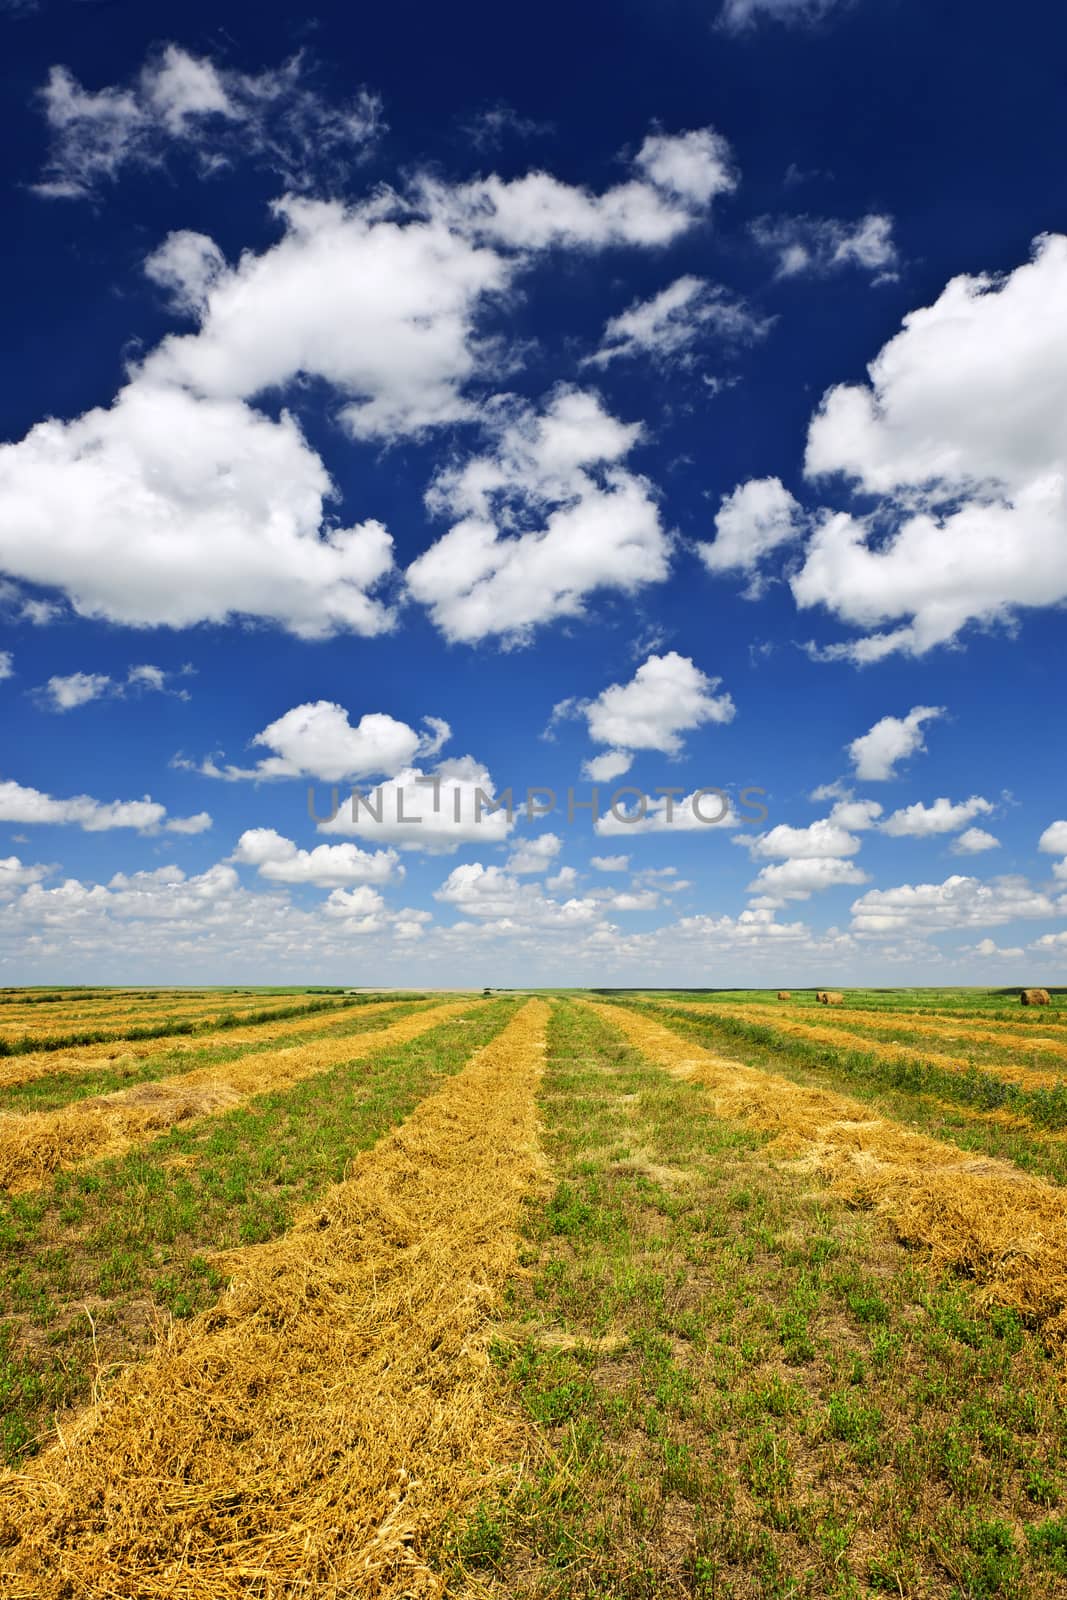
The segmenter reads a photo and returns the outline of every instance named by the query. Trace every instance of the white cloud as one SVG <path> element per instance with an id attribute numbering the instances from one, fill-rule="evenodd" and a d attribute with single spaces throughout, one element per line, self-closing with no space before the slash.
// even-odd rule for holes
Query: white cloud
<path id="1" fill-rule="evenodd" d="M 880 658 L 896 650 L 918 655 L 956 638 L 968 624 L 1009 624 L 1020 609 L 1061 604 L 1067 594 L 1067 238 L 1059 234 L 1038 239 L 1032 261 L 1003 276 L 953 278 L 933 305 L 912 312 L 870 365 L 870 385 L 842 385 L 829 391 L 810 427 L 805 468 L 813 479 L 839 473 L 882 501 L 872 517 L 828 516 L 811 541 L 803 569 L 790 580 L 798 606 L 821 606 L 869 635 L 840 647 L 855 660 Z"/>
<path id="2" fill-rule="evenodd" d="M 885 890 L 870 890 L 853 904 L 853 928 L 856 933 L 878 936 L 997 925 L 1023 918 L 1052 917 L 1065 914 L 1067 907 L 1059 906 L 1046 894 L 1021 877 L 1005 876 L 985 882 L 969 876 L 953 875 L 940 884 L 902 885 Z"/>
<path id="3" fill-rule="evenodd" d="M 797 827 L 786 824 L 779 824 L 765 833 L 754 835 L 738 835 L 735 842 L 748 848 L 753 857 L 762 859 L 841 858 L 856 854 L 861 848 L 860 841 L 842 825 L 832 819 L 821 819 L 805 827 Z"/>
<path id="4" fill-rule="evenodd" d="M 595 699 L 581 707 L 592 740 L 620 749 L 654 749 L 673 756 L 682 750 L 682 735 L 708 722 L 729 723 L 736 711 L 729 693 L 716 694 L 722 680 L 708 677 L 689 659 L 673 651 L 663 655 L 650 655 L 627 684 L 612 684 Z"/>
<path id="5" fill-rule="evenodd" d="M 518 841 L 506 862 L 504 870 L 515 875 L 539 874 L 547 870 L 562 848 L 562 841 L 557 834 L 548 832 L 527 840 Z"/>
<path id="6" fill-rule="evenodd" d="M 955 803 L 942 796 L 928 806 L 918 802 L 894 812 L 881 824 L 881 831 L 893 837 L 910 837 L 923 838 L 954 832 L 962 828 L 976 816 L 991 814 L 995 808 L 990 802 L 979 796 L 972 796 L 966 801 Z M 975 828 L 972 833 L 981 834 L 986 841 L 992 837 Z M 989 848 L 987 844 L 979 843 L 979 849 Z"/>
<path id="7" fill-rule="evenodd" d="M 211 826 L 211 817 L 205 812 L 193 818 L 167 818 L 166 807 L 146 796 L 143 800 L 102 802 L 85 795 L 60 800 L 34 788 L 23 786 L 12 780 L 0 781 L 0 823 L 74 825 L 90 833 L 120 828 L 132 828 L 144 833 L 154 833 L 162 830 L 181 833 L 200 832 Z"/>
<path id="8" fill-rule="evenodd" d="M 46 697 L 55 711 L 64 711 L 78 707 L 105 695 L 113 687 L 110 675 L 85 673 L 79 671 L 66 676 L 51 676 L 41 692 L 42 697 Z"/>
<path id="9" fill-rule="evenodd" d="M 261 877 L 269 881 L 288 884 L 310 884 L 323 887 L 341 887 L 359 884 L 383 884 L 404 875 L 395 849 L 369 853 L 350 843 L 317 846 L 310 851 L 298 848 L 295 843 L 269 828 L 257 828 L 242 832 L 232 859 L 236 863 L 254 866 Z"/>
<path id="10" fill-rule="evenodd" d="M 761 18 L 792 24 L 814 23 L 820 20 L 843 0 L 725 0 L 720 16 L 720 25 L 728 31 L 742 32 L 756 25 Z"/>
<path id="11" fill-rule="evenodd" d="M 673 367 L 690 359 L 687 353 L 703 334 L 710 333 L 727 340 L 749 342 L 768 333 L 771 321 L 757 317 L 740 298 L 695 276 L 683 276 L 649 300 L 633 303 L 626 311 L 606 322 L 599 350 L 586 358 L 586 364 L 604 367 L 615 359 L 645 355 L 660 363 L 669 359 Z"/>
<path id="12" fill-rule="evenodd" d="M 569 893 L 577 887 L 578 875 L 576 869 L 570 866 L 563 866 L 557 873 L 546 879 L 546 888 L 552 893 Z"/>
<path id="13" fill-rule="evenodd" d="M 1039 851 L 1050 854 L 1067 856 L 1067 820 L 1057 820 L 1049 825 L 1041 834 L 1038 844 Z"/>
<path id="14" fill-rule="evenodd" d="M 588 597 L 605 588 L 630 593 L 667 576 L 668 543 L 649 484 L 619 464 L 639 437 L 640 426 L 622 424 L 606 412 L 596 394 L 566 387 L 556 390 L 542 413 L 515 406 L 500 415 L 494 450 L 439 474 L 426 498 L 431 509 L 457 518 L 450 530 L 407 568 L 407 586 L 448 639 L 473 643 L 494 634 L 514 643 L 526 641 L 535 627 L 559 617 L 582 616 Z"/>
<path id="15" fill-rule="evenodd" d="M 764 867 L 747 887 L 749 892 L 759 897 L 755 904 L 763 909 L 779 906 L 789 901 L 806 900 L 813 894 L 844 885 L 859 885 L 869 881 L 868 876 L 855 863 L 836 856 L 796 856 Z"/>
<path id="16" fill-rule="evenodd" d="M 916 706 L 903 718 L 883 717 L 865 734 L 854 740 L 847 748 L 857 776 L 862 781 L 887 781 L 895 777 L 897 764 L 925 748 L 922 729 L 926 723 L 945 715 L 944 707 Z"/>
<path id="17" fill-rule="evenodd" d="M 346 105 L 328 106 L 308 85 L 305 61 L 299 54 L 277 69 L 254 76 L 218 66 L 171 43 L 144 65 L 130 84 L 89 91 L 63 66 L 54 66 L 41 96 L 51 138 L 47 164 L 37 192 L 51 198 L 81 198 L 117 180 L 125 168 L 158 169 L 172 149 L 185 149 L 195 157 L 201 177 L 206 178 L 240 160 L 252 160 L 278 173 L 289 188 L 308 186 L 323 170 L 333 173 L 356 158 L 379 129 L 379 102 L 364 90 Z"/>
<path id="18" fill-rule="evenodd" d="M 594 784 L 607 783 L 627 773 L 632 765 L 634 759 L 632 753 L 618 750 L 610 750 L 585 761 L 582 767 L 583 776 Z"/>
<path id="19" fill-rule="evenodd" d="M 862 799 L 854 799 L 849 793 L 837 800 L 831 811 L 830 821 L 853 832 L 870 830 L 876 827 L 883 810 L 882 804 L 874 801 Z M 822 797 L 817 790 L 811 798 Z"/>
<path id="20" fill-rule="evenodd" d="M 777 477 L 745 481 L 724 497 L 715 519 L 716 535 L 714 541 L 698 543 L 696 548 L 707 569 L 713 573 L 738 572 L 754 574 L 745 598 L 758 598 L 764 585 L 756 574 L 760 563 L 767 554 L 802 537 L 807 522 L 798 503 Z"/>
<path id="21" fill-rule="evenodd" d="M 524 884 L 500 868 L 475 862 L 456 866 L 435 894 L 435 899 L 457 906 L 464 915 L 503 925 L 569 928 L 591 923 L 600 912 L 596 901 L 573 898 L 561 903 L 545 895 L 540 885 L 532 883 Z"/>
<path id="22" fill-rule="evenodd" d="M 11 651 L 0 651 L 0 681 L 8 679 L 14 675 L 13 655 Z"/>
<path id="23" fill-rule="evenodd" d="M 150 664 L 130 666 L 125 680 L 115 680 L 108 674 L 87 673 L 78 671 L 68 675 L 54 675 L 35 692 L 39 701 L 53 711 L 62 712 L 79 707 L 101 698 L 121 698 L 129 692 L 140 694 L 149 691 L 170 693 L 183 700 L 190 698 L 185 689 L 168 689 L 168 680 L 172 675 L 163 669 Z"/>
<path id="24" fill-rule="evenodd" d="M 252 744 L 272 751 L 253 767 L 243 768 L 230 763 L 220 767 L 212 757 L 198 764 L 178 756 L 172 764 L 208 776 L 231 781 L 312 777 L 330 783 L 395 773 L 408 766 L 416 755 L 435 755 L 450 736 L 449 724 L 436 717 L 423 718 L 428 730 L 421 735 L 406 723 L 383 713 L 365 713 L 354 726 L 346 709 L 336 702 L 315 701 L 293 707 L 252 738 Z"/>
<path id="25" fill-rule="evenodd" d="M 998 947 L 993 939 L 986 937 L 973 946 L 967 947 L 961 947 L 961 953 L 972 953 L 984 958 L 1016 959 L 1024 955 L 1023 947 L 1012 947 L 1004 948 Z"/>
<path id="26" fill-rule="evenodd" d="M 41 881 L 52 870 L 49 866 L 41 864 L 24 864 L 18 856 L 12 855 L 6 858 L 0 858 L 0 900 L 7 900 L 18 891 L 30 885 Z"/>
<path id="27" fill-rule="evenodd" d="M 630 860 L 629 855 L 620 854 L 607 856 L 592 856 L 589 863 L 595 870 L 607 873 L 628 871 Z"/>
<path id="28" fill-rule="evenodd" d="M 879 214 L 870 214 L 853 223 L 803 216 L 759 219 L 751 228 L 758 244 L 778 257 L 777 275 L 782 278 L 808 275 L 824 277 L 851 266 L 869 272 L 877 285 L 898 277 L 899 257 L 893 238 L 892 218 Z"/>
<path id="29" fill-rule="evenodd" d="M 951 846 L 952 853 L 959 855 L 974 855 L 1000 847 L 1000 841 L 986 830 L 972 826 L 961 833 Z"/>
<path id="30" fill-rule="evenodd" d="M 70 422 L 48 420 L 35 426 L 21 443 L 0 445 L 0 566 L 16 579 L 62 590 L 79 615 L 128 625 L 184 627 L 245 614 L 270 620 L 304 637 L 324 636 L 342 629 L 373 635 L 391 626 L 389 610 L 368 594 L 392 567 L 392 542 L 381 524 L 370 522 L 345 529 L 324 525 L 324 504 L 334 491 L 325 469 L 287 412 L 275 421 L 235 400 L 195 398 L 183 390 L 138 378 L 123 390 L 111 409 L 95 409 Z M 136 506 L 136 537 L 130 520 Z"/>
<path id="31" fill-rule="evenodd" d="M 602 904 L 610 909 L 623 912 L 636 912 L 656 909 L 660 904 L 660 895 L 656 890 L 649 888 L 636 888 L 611 894 Z"/>
<path id="32" fill-rule="evenodd" d="M 342 802 L 334 818 L 319 822 L 319 832 L 359 837 L 384 845 L 436 854 L 453 853 L 462 843 L 477 842 L 486 846 L 504 842 L 514 828 L 520 796 L 509 817 L 506 792 L 499 796 L 487 769 L 469 755 L 440 763 L 433 771 L 408 766 L 369 792 L 363 791 L 359 804 L 351 798 Z"/>
<path id="33" fill-rule="evenodd" d="M 617 807 L 611 808 L 595 822 L 594 833 L 605 838 L 626 837 L 675 829 L 682 831 L 725 831 L 739 825 L 739 819 L 728 797 L 724 792 L 712 788 L 654 799 L 621 798 Z"/>

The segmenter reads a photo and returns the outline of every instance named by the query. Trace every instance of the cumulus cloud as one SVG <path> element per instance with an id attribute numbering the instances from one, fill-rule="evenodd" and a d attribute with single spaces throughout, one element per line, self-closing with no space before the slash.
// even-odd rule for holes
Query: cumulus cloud
<path id="1" fill-rule="evenodd" d="M 301 849 L 292 841 L 270 828 L 257 828 L 242 832 L 232 859 L 235 863 L 254 866 L 260 876 L 269 881 L 288 884 L 308 884 L 323 887 L 343 887 L 358 884 L 383 884 L 404 875 L 396 850 L 365 852 L 354 844 L 320 845 L 310 850 Z"/>
<path id="2" fill-rule="evenodd" d="M 722 680 L 708 677 L 691 659 L 672 651 L 662 655 L 650 655 L 626 684 L 612 684 L 597 697 L 577 708 L 586 719 L 591 739 L 619 750 L 653 749 L 672 756 L 681 753 L 684 735 L 707 723 L 728 723 L 735 717 L 735 706 L 728 692 L 718 693 Z"/>
<path id="3" fill-rule="evenodd" d="M 564 387 L 554 393 L 540 414 L 522 405 L 506 411 L 499 420 L 493 450 L 439 474 L 426 497 L 430 510 L 456 518 L 450 530 L 407 568 L 407 586 L 448 639 L 472 643 L 493 635 L 524 643 L 538 624 L 583 614 L 588 599 L 597 591 L 614 590 L 629 594 L 667 575 L 668 542 L 650 485 L 621 464 L 640 434 L 640 426 L 618 422 L 591 392 Z"/>
<path id="4" fill-rule="evenodd" d="M 869 881 L 868 876 L 853 862 L 834 856 L 797 856 L 763 867 L 748 887 L 748 892 L 758 896 L 754 905 L 764 908 L 779 906 L 787 902 L 808 900 L 812 895 L 835 887 L 859 885 Z"/>
<path id="5" fill-rule="evenodd" d="M 1041 834 L 1038 844 L 1039 851 L 1050 854 L 1067 856 L 1067 820 L 1057 820 L 1050 824 Z"/>
<path id="6" fill-rule="evenodd" d="M 546 895 L 540 885 L 531 883 L 524 884 L 501 868 L 474 862 L 456 866 L 434 895 L 437 900 L 456 906 L 464 915 L 512 928 L 524 926 L 570 928 L 592 923 L 600 910 L 596 901 L 573 898 L 560 902 Z"/>
<path id="7" fill-rule="evenodd" d="M 8 900 L 13 895 L 31 884 L 40 882 L 52 870 L 48 865 L 23 863 L 18 856 L 12 855 L 6 858 L 0 858 L 0 900 Z"/>
<path id="8" fill-rule="evenodd" d="M 220 765 L 211 757 L 198 764 L 180 756 L 171 764 L 225 781 L 264 780 L 310 777 L 329 783 L 360 780 L 371 776 L 393 774 L 408 766 L 416 755 L 433 756 L 451 736 L 449 725 L 438 717 L 423 718 L 427 730 L 421 734 L 407 724 L 385 713 L 365 713 L 354 726 L 346 708 L 335 702 L 315 701 L 293 707 L 253 737 L 251 744 L 271 751 L 254 766 Z"/>
<path id="9" fill-rule="evenodd" d="M 707 334 L 735 342 L 750 342 L 767 334 L 772 323 L 754 314 L 744 301 L 696 276 L 688 275 L 678 279 L 651 299 L 633 303 L 626 311 L 606 322 L 599 349 L 586 359 L 586 364 L 604 367 L 616 359 L 643 356 L 675 366 L 691 360 L 691 348 Z"/>
<path id="10" fill-rule="evenodd" d="M 140 800 L 102 802 L 86 795 L 60 799 L 12 780 L 0 781 L 0 823 L 72 825 L 91 833 L 129 827 L 148 834 L 164 831 L 190 834 L 204 831 L 213 824 L 208 812 L 189 818 L 168 818 L 166 807 L 147 796 Z"/>
<path id="11" fill-rule="evenodd" d="M 0 681 L 6 680 L 14 675 L 14 670 L 13 655 L 11 651 L 0 651 Z"/>
<path id="12" fill-rule="evenodd" d="M 869 214 L 853 223 L 803 216 L 758 219 L 751 227 L 758 244 L 776 256 L 778 277 L 787 278 L 805 275 L 825 277 L 850 267 L 869 272 L 876 284 L 892 281 L 898 276 L 899 256 L 893 237 L 893 219 L 881 214 Z"/>
<path id="13" fill-rule="evenodd" d="M 739 835 L 735 842 L 748 848 L 753 857 L 762 859 L 839 858 L 854 855 L 860 850 L 860 841 L 841 823 L 832 819 L 821 819 L 805 827 L 780 824 L 765 833 L 752 836 Z"/>
<path id="14" fill-rule="evenodd" d="M 528 840 L 519 841 L 505 863 L 505 871 L 517 876 L 544 873 L 562 850 L 562 841 L 557 834 L 549 832 Z"/>
<path id="15" fill-rule="evenodd" d="M 897 764 L 914 754 L 926 750 L 922 732 L 925 724 L 945 715 L 945 707 L 916 706 L 903 718 L 887 716 L 876 722 L 868 732 L 854 740 L 847 749 L 857 777 L 864 781 L 889 781 L 895 777 Z"/>
<path id="16" fill-rule="evenodd" d="M 592 856 L 589 864 L 597 871 L 608 873 L 628 871 L 630 856 L 623 854 L 603 856 Z"/>
<path id="17" fill-rule="evenodd" d="M 866 634 L 839 650 L 857 661 L 880 659 L 895 651 L 918 655 L 955 639 L 969 625 L 1009 625 L 1021 609 L 1062 604 L 1067 595 L 1067 313 L 1067 236 L 1039 238 L 1031 261 L 1002 276 L 953 278 L 934 304 L 912 312 L 870 365 L 868 385 L 840 385 L 828 392 L 809 430 L 805 470 L 814 479 L 840 474 L 880 502 L 872 516 L 827 515 L 811 540 L 803 567 L 790 581 L 798 606 L 820 606 Z"/>
<path id="18" fill-rule="evenodd" d="M 404 850 L 422 850 L 429 854 L 452 854 L 462 843 L 477 842 L 486 846 L 504 842 L 516 824 L 516 808 L 508 809 L 508 792 L 499 795 L 487 769 L 470 755 L 439 763 L 432 771 L 416 767 L 405 768 L 371 791 L 356 791 L 339 805 L 335 815 L 319 822 L 320 833 L 360 837 Z"/>
<path id="19" fill-rule="evenodd" d="M 110 408 L 96 408 L 70 422 L 39 422 L 20 443 L 0 445 L 0 566 L 16 579 L 62 591 L 79 615 L 126 625 L 184 627 L 243 614 L 268 619 L 304 637 L 320 637 L 343 629 L 373 635 L 391 626 L 391 612 L 369 593 L 392 567 L 392 539 L 378 522 L 341 529 L 325 522 L 325 505 L 335 491 L 325 468 L 287 412 L 274 420 L 234 399 L 209 399 L 139 377 L 127 386 Z"/>
<path id="20" fill-rule="evenodd" d="M 770 553 L 801 538 L 808 524 L 798 503 L 777 477 L 745 481 L 724 497 L 715 519 L 716 535 L 714 541 L 698 543 L 696 548 L 707 569 L 714 574 L 740 572 L 751 575 L 745 598 L 756 599 L 763 592 L 764 582 L 758 571 L 763 558 Z"/>
<path id="21" fill-rule="evenodd" d="M 1049 895 L 1019 876 L 1004 876 L 985 882 L 973 877 L 955 874 L 938 884 L 901 885 L 884 890 L 869 890 L 853 904 L 853 931 L 863 935 L 886 936 L 971 927 L 994 926 L 1026 918 L 1049 918 L 1067 913 L 1067 908 L 1054 902 Z"/>
<path id="22" fill-rule="evenodd" d="M 633 753 L 617 750 L 611 750 L 584 761 L 582 768 L 582 775 L 594 784 L 607 783 L 627 773 L 633 762 Z"/>
<path id="23" fill-rule="evenodd" d="M 958 855 L 971 855 L 978 854 L 1000 847 L 1000 841 L 988 831 L 977 827 L 969 827 L 951 845 L 951 852 Z"/>
<path id="24" fill-rule="evenodd" d="M 972 796 L 966 801 L 955 803 L 942 796 L 928 806 L 918 802 L 894 812 L 881 824 L 881 831 L 893 837 L 929 837 L 959 831 L 976 816 L 991 814 L 995 808 L 990 802 L 979 796 Z M 987 840 L 992 837 L 975 828 L 972 832 Z M 979 842 L 979 850 L 990 847 Z"/>
<path id="25" fill-rule="evenodd" d="M 54 66 L 40 95 L 50 136 L 48 160 L 36 192 L 50 198 L 84 198 L 115 182 L 125 169 L 159 169 L 173 150 L 192 154 L 202 178 L 207 178 L 249 159 L 276 172 L 290 189 L 313 185 L 322 175 L 342 172 L 380 130 L 380 103 L 364 89 L 344 105 L 328 104 L 311 86 L 308 59 L 298 54 L 278 68 L 255 75 L 228 69 L 171 43 L 147 61 L 130 83 L 93 90 L 85 88 L 65 66 Z"/>

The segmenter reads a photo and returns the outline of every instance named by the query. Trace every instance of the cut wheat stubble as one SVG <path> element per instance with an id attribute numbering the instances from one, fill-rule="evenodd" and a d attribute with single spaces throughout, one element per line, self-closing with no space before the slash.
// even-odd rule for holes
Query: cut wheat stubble
<path id="1" fill-rule="evenodd" d="M 443 1587 L 429 1564 L 428 1548 L 446 1518 L 460 1514 L 514 1469 L 528 1437 L 488 1360 L 489 1319 L 517 1262 L 520 1204 L 541 1175 L 534 1096 L 544 1063 L 547 1004 L 531 1000 L 469 1064 L 373 1149 L 283 1239 L 230 1254 L 231 1287 L 213 1311 L 169 1329 L 153 1358 L 123 1375 L 65 1437 L 23 1472 L 0 1478 L 0 1545 L 7 1548 L 2 1600 L 95 1600 L 136 1594 L 140 1600 L 247 1600 L 299 1595 L 304 1600 L 438 1595 Z"/>

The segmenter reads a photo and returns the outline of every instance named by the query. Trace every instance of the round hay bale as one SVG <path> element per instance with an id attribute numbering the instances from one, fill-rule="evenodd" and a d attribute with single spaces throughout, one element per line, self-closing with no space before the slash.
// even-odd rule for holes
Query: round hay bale
<path id="1" fill-rule="evenodd" d="M 1050 996 L 1048 990 L 1042 988 L 1022 989 L 1020 996 L 1021 1005 L 1050 1005 Z"/>
<path id="2" fill-rule="evenodd" d="M 816 991 L 815 996 L 816 1003 L 826 1003 L 826 991 Z"/>
<path id="3" fill-rule="evenodd" d="M 792 996 L 790 991 L 778 991 L 777 997 L 779 1001 L 784 1001 L 791 1000 Z"/>
<path id="4" fill-rule="evenodd" d="M 827 1005 L 844 1005 L 844 996 L 842 992 L 826 991 L 822 996 L 823 1003 Z"/>

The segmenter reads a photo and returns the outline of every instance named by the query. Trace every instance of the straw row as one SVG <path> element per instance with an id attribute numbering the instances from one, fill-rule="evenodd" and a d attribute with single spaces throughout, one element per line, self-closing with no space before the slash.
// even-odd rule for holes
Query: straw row
<path id="1" fill-rule="evenodd" d="M 887 1119 L 874 1117 L 866 1104 L 832 1092 L 804 1086 L 704 1050 L 648 1017 L 622 1007 L 596 1004 L 591 1007 L 653 1062 L 697 1080 L 708 1089 L 716 1115 L 745 1121 L 773 1135 L 780 1150 L 801 1159 L 848 1199 L 886 1213 L 900 1239 L 928 1247 L 935 1263 L 973 1275 L 981 1300 L 1009 1307 L 1040 1324 L 1052 1341 L 1067 1345 L 1067 1193 L 1020 1171 L 1009 1163 L 964 1155 L 959 1149 L 914 1133 Z"/>
<path id="2" fill-rule="evenodd" d="M 934 1038 L 954 1039 L 963 1044 L 990 1044 L 1004 1048 L 1051 1054 L 1063 1062 L 1067 1071 L 1067 1036 L 1053 1037 L 1029 1030 L 1013 1033 L 1005 1023 L 1002 1032 L 964 1019 L 958 1023 L 926 1018 L 921 1012 L 896 1013 L 867 1009 L 846 1007 L 834 1013 L 833 1025 L 849 1026 L 855 1024 L 858 1029 L 874 1028 L 888 1031 L 901 1028 Z M 709 1015 L 720 1011 L 735 1015 L 742 1011 L 777 1021 L 781 1008 L 776 1005 L 747 1004 L 743 1006 L 717 1005 L 704 1007 Z"/>
<path id="3" fill-rule="evenodd" d="M 281 1240 L 230 1254 L 231 1286 L 217 1307 L 191 1323 L 170 1326 L 153 1359 L 126 1373 L 62 1440 L 20 1473 L 0 1478 L 0 1548 L 4 1548 L 3 1600 L 126 1600 L 358 1599 L 439 1596 L 443 1586 L 429 1565 L 429 1546 L 444 1520 L 471 1508 L 522 1450 L 524 1438 L 487 1359 L 488 1318 L 517 1259 L 519 1207 L 539 1173 L 534 1096 L 543 1065 L 547 1004 L 531 1000 L 502 1033 L 392 1134 L 354 1162 L 349 1180 L 337 1186 Z"/>
<path id="4" fill-rule="evenodd" d="M 1064 1073 L 1011 1064 L 973 1063 L 926 1049 L 920 1044 L 912 1046 L 877 1039 L 833 1023 L 819 1024 L 805 1022 L 757 1007 L 691 1007 L 672 1005 L 673 1009 L 686 1015 L 714 1020 L 716 1016 L 764 1026 L 786 1037 L 827 1044 L 843 1051 L 854 1049 L 879 1059 L 890 1061 L 918 1062 L 961 1076 L 973 1071 L 1027 1088 L 1051 1088 L 1063 1079 Z"/>
<path id="5" fill-rule="evenodd" d="M 411 1040 L 470 1008 L 471 1001 L 445 1004 L 401 1017 L 396 1023 L 369 1033 L 317 1039 L 306 1044 L 251 1052 L 233 1061 L 178 1074 L 47 1112 L 0 1112 L 0 1189 L 17 1192 L 40 1185 L 54 1170 L 120 1154 L 131 1145 L 154 1137 L 177 1124 L 228 1112 L 257 1095 L 280 1090 L 346 1062 Z"/>
<path id="6" fill-rule="evenodd" d="M 165 1035 L 146 1040 L 127 1041 L 115 1040 L 58 1051 L 47 1050 L 0 1058 L 0 1091 L 45 1077 L 81 1074 L 105 1063 L 119 1063 L 149 1060 L 156 1056 L 203 1051 L 223 1047 L 272 1043 L 277 1038 L 316 1032 L 327 1033 L 338 1026 L 347 1026 L 354 1018 L 378 1013 L 402 1002 L 387 1000 L 363 1004 L 355 1002 L 349 1005 L 294 1018 L 272 1018 L 259 1023 L 183 1036 Z"/>

